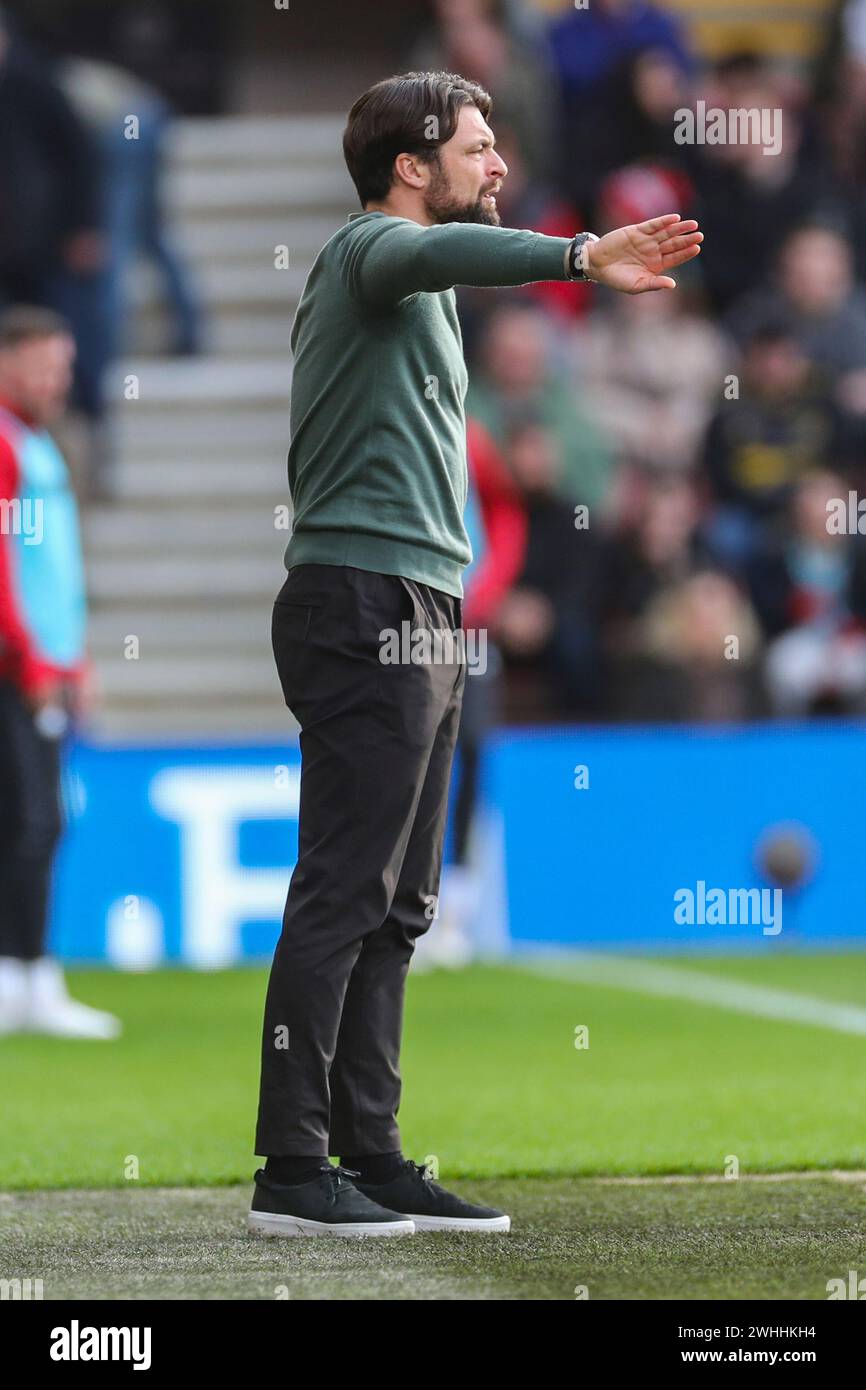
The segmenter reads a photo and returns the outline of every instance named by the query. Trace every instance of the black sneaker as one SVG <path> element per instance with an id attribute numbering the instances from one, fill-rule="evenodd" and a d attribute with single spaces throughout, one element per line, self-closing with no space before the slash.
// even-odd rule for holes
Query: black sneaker
<path id="1" fill-rule="evenodd" d="M 511 1222 L 510 1216 L 498 1210 L 471 1203 L 447 1191 L 433 1181 L 426 1165 L 418 1165 L 411 1160 L 406 1160 L 400 1173 L 388 1182 L 374 1185 L 356 1182 L 358 1190 L 394 1211 L 403 1213 L 412 1220 L 416 1231 L 429 1230 L 460 1230 L 499 1233 L 509 1232 Z"/>
<path id="2" fill-rule="evenodd" d="M 350 1237 L 411 1235 L 415 1229 L 412 1220 L 370 1199 L 359 1190 L 350 1179 L 359 1175 L 355 1171 L 326 1163 L 314 1178 L 299 1184 L 285 1185 L 274 1182 L 262 1168 L 255 1173 L 256 1185 L 246 1227 L 252 1234 L 283 1237 L 327 1235 Z"/>

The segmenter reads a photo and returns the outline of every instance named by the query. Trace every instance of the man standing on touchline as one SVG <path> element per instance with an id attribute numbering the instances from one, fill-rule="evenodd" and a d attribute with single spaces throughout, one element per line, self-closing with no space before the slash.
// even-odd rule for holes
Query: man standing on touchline
<path id="1" fill-rule="evenodd" d="M 439 1187 L 426 1168 L 402 1157 L 398 1121 L 403 995 L 415 939 L 430 927 L 439 888 L 448 787 L 466 669 L 461 659 L 392 665 L 382 659 L 387 632 L 453 633 L 461 628 L 461 573 L 471 557 L 462 517 L 467 490 L 464 396 L 468 384 L 453 286 L 514 286 L 535 281 L 588 279 L 628 293 L 675 288 L 668 272 L 699 253 L 698 224 L 671 214 L 597 238 L 582 233 L 572 240 L 500 227 L 495 195 L 508 170 L 495 150 L 487 92 L 454 74 L 412 73 L 379 82 L 353 104 L 344 135 L 344 154 L 362 206 L 324 246 L 310 271 L 294 321 L 289 478 L 295 520 L 285 559 L 288 573 L 273 610 L 273 647 L 285 699 L 300 724 L 301 776 L 298 853 L 266 997 L 255 1152 L 268 1158 L 257 1179 L 247 1227 L 258 1234 L 392 1235 L 426 1229 L 509 1230 L 509 1215 L 465 1201 Z"/>

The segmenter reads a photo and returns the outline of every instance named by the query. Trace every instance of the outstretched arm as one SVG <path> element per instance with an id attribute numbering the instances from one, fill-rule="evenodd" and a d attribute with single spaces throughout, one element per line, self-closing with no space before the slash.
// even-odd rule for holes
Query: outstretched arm
<path id="1" fill-rule="evenodd" d="M 438 292 L 460 285 L 483 287 L 515 286 L 538 281 L 574 279 L 571 254 L 572 240 L 534 232 L 475 224 L 455 223 L 426 227 L 404 218 L 383 216 L 369 222 L 345 242 L 343 272 L 353 294 L 371 307 L 386 308 L 417 292 Z M 702 237 L 695 222 L 683 222 L 676 213 L 620 229 L 590 244 L 588 269 L 591 280 L 630 293 L 675 287 L 665 272 L 698 254 Z"/>
<path id="2" fill-rule="evenodd" d="M 371 307 L 386 307 L 419 292 L 438 292 L 460 285 L 483 287 L 515 286 L 541 280 L 567 280 L 566 253 L 571 243 L 568 239 L 527 231 L 477 224 L 455 223 L 425 227 L 408 219 L 384 215 L 372 219 L 346 239 L 343 267 L 347 283 L 355 296 Z"/>

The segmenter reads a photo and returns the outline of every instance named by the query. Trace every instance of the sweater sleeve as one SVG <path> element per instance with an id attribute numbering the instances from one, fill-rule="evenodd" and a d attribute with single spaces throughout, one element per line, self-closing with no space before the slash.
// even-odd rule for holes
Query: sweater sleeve
<path id="1" fill-rule="evenodd" d="M 565 258 L 570 239 L 528 231 L 476 224 L 452 223 L 425 227 L 408 219 L 387 216 L 371 220 L 346 239 L 344 272 L 348 286 L 357 299 L 371 307 L 386 307 L 419 292 L 439 292 L 460 285 L 479 287 L 507 287 L 548 280 L 568 281 Z"/>

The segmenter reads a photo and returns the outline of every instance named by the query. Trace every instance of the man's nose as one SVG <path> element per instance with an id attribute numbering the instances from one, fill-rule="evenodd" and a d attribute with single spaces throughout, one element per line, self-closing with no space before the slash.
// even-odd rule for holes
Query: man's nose
<path id="1" fill-rule="evenodd" d="M 488 176 L 491 178 L 504 178 L 507 174 L 508 168 L 504 161 L 499 155 L 494 153 L 492 154 L 491 161 L 488 167 Z"/>

